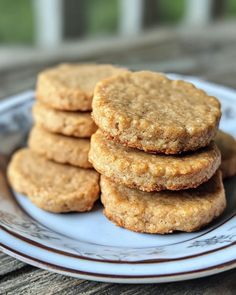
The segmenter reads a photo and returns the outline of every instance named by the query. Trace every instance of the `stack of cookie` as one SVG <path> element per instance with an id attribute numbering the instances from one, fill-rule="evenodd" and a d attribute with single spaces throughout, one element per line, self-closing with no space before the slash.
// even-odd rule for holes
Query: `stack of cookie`
<path id="1" fill-rule="evenodd" d="M 121 68 L 117 68 L 110 65 L 78 64 L 73 65 L 65 64 L 54 68 L 46 70 L 40 73 L 38 78 L 36 94 L 37 100 L 33 108 L 33 114 L 35 125 L 32 130 L 29 139 L 29 149 L 25 149 L 17 152 L 13 158 L 8 170 L 9 179 L 15 190 L 26 194 L 39 207 L 52 212 L 86 211 L 90 210 L 99 196 L 99 175 L 95 170 L 91 169 L 92 165 L 88 160 L 88 154 L 90 146 L 90 138 L 97 128 L 91 117 L 91 106 L 95 84 L 102 79 L 127 71 Z"/>
<path id="2" fill-rule="evenodd" d="M 138 72 L 134 73 L 126 73 L 106 79 L 97 84 L 94 94 L 93 105 L 93 117 L 99 129 L 92 137 L 89 158 L 95 169 L 102 174 L 101 181 L 102 202 L 105 208 L 104 213 L 112 221 L 121 226 L 134 231 L 150 233 L 170 233 L 177 230 L 189 232 L 194 231 L 209 223 L 223 212 L 226 202 L 221 173 L 218 168 L 221 162 L 220 152 L 213 140 L 218 128 L 221 113 L 220 104 L 216 98 L 209 96 L 203 91 L 186 82 L 170 80 L 162 74 L 148 72 Z"/>

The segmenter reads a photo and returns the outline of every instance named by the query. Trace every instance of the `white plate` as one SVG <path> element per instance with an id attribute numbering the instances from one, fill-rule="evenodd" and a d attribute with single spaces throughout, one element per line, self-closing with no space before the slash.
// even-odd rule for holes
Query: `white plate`
<path id="1" fill-rule="evenodd" d="M 136 283 L 167 282 L 201 277 L 221 272 L 236 267 L 236 177 L 225 182 L 228 203 L 227 210 L 221 218 L 202 230 L 195 233 L 177 233 L 165 236 L 134 233 L 114 225 L 105 218 L 102 213 L 102 208 L 99 203 L 92 212 L 86 213 L 60 214 L 60 215 L 49 213 L 39 209 L 30 203 L 27 198 L 11 191 L 4 181 L 3 172 L 0 179 L 0 244 L 3 251 L 27 263 L 46 269 L 67 275 L 85 279 L 109 282 Z M 0 104 L 0 153 L 8 152 L 14 149 L 18 143 L 25 142 L 26 135 L 31 125 L 31 116 L 30 112 L 34 95 L 33 90 L 29 92 L 16 96 Z M 221 124 L 221 128 L 236 136 L 236 91 L 225 87 L 202 81 L 193 77 L 184 77 L 209 93 L 218 97 L 222 101 L 223 114 Z M 180 76 L 170 75 L 175 78 Z"/>

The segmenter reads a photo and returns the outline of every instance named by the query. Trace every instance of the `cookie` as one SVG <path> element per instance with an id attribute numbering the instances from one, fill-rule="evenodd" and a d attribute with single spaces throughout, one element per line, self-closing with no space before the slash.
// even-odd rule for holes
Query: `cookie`
<path id="1" fill-rule="evenodd" d="M 222 161 L 220 168 L 221 169 L 223 178 L 232 177 L 230 176 L 236 175 L 236 141 L 234 137 L 229 134 L 222 131 L 218 131 L 218 132 L 215 139 L 216 143 L 219 148 L 221 153 Z"/>
<path id="2" fill-rule="evenodd" d="M 48 211 L 58 213 L 76 211 L 81 212 L 91 210 L 95 202 L 99 196 L 99 176 L 97 172 L 91 169 L 84 169 L 56 163 L 48 160 L 29 149 L 25 148 L 20 150 L 15 153 L 8 167 L 8 178 L 11 185 L 16 191 L 26 195 L 38 207 Z"/>
<path id="3" fill-rule="evenodd" d="M 182 231 L 191 232 L 199 229 L 209 223 L 223 212 L 226 206 L 226 201 L 222 179 L 221 172 L 217 170 L 217 173 L 207 182 L 195 189 L 176 192 L 170 191 L 166 191 L 151 193 L 144 192 L 137 190 L 128 188 L 122 185 L 117 185 L 111 180 L 101 175 L 101 199 L 104 206 L 104 214 L 113 222 L 120 226 L 133 231 L 147 233 L 157 233 L 161 234 L 170 233 L 174 231 Z"/>
<path id="4" fill-rule="evenodd" d="M 144 191 L 179 190 L 191 188 L 195 188 L 212 177 L 220 165 L 221 161 L 221 154 L 215 143 L 211 141 L 210 145 L 195 152 L 185 154 L 177 155 L 151 154 L 135 149 L 126 147 L 107 139 L 99 129 L 92 137 L 90 146 L 89 159 L 95 169 L 100 173 L 118 183 L 123 184 L 131 188 L 137 188 Z"/>
<path id="5" fill-rule="evenodd" d="M 215 135 L 217 130 L 219 121 L 221 116 L 220 103 L 215 97 L 209 96 L 202 90 L 198 89 L 190 83 L 177 80 L 170 80 L 162 74 L 145 71 L 140 72 L 128 73 L 106 79 L 98 83 L 95 89 L 93 103 L 93 118 L 100 129 L 110 138 L 127 146 L 137 148 L 149 152 L 157 152 L 169 154 L 175 154 L 186 151 L 192 151 L 208 145 Z"/>
<path id="6" fill-rule="evenodd" d="M 63 64 L 56 67 L 45 70 L 39 74 L 37 84 L 36 95 L 37 99 L 54 108 L 61 110 L 76 111 L 76 110 L 85 111 L 90 111 L 95 84 L 105 78 L 123 73 L 127 70 L 109 65 L 85 64 Z"/>
<path id="7" fill-rule="evenodd" d="M 50 160 L 60 163 L 69 164 L 80 167 L 85 168 L 91 168 L 92 166 L 88 159 L 88 154 L 90 146 L 90 139 L 84 139 L 69 137 L 63 135 L 50 133 L 41 127 L 36 125 L 32 130 L 30 134 L 28 143 L 30 148 L 35 152 L 45 157 Z"/>
<path id="8" fill-rule="evenodd" d="M 91 117 L 91 112 L 74 112 L 62 111 L 51 108 L 44 104 L 40 102 L 36 102 L 33 108 L 33 115 L 35 123 L 51 132 L 58 133 L 69 136 L 79 137 L 84 138 L 89 137 L 98 129 Z"/>

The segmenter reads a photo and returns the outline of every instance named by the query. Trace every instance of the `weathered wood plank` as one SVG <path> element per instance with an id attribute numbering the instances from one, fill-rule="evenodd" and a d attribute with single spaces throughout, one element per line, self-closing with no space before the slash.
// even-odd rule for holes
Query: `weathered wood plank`
<path id="1" fill-rule="evenodd" d="M 31 267 L 24 272 L 14 273 L 15 275 L 7 276 L 1 281 L 0 279 L 0 294 L 12 294 L 23 295 L 30 294 L 41 295 L 59 294 L 72 295 L 81 293 L 86 295 L 101 294 L 125 294 L 129 295 L 133 294 L 137 295 L 150 294 L 181 294 L 185 295 L 190 294 L 235 294 L 236 286 L 235 275 L 236 277 L 236 270 L 229 271 L 215 276 L 194 280 L 175 283 L 142 285 L 115 284 L 92 282 L 76 279 L 52 273 Z"/>
<path id="2" fill-rule="evenodd" d="M 17 270 L 22 268 L 27 265 L 26 264 L 7 255 L 1 252 L 0 253 L 0 279 L 2 276 Z"/>
<path id="3" fill-rule="evenodd" d="M 33 268 L 35 267 L 30 267 L 22 273 L 15 272 L 14 275 L 10 275 L 5 277 L 4 279 L 0 280 L 0 294 L 4 294 L 4 292 L 7 294 L 16 294 L 16 289 L 18 295 L 33 294 L 55 294 L 64 289 L 68 289 L 78 285 L 83 281 L 75 279 L 71 279 L 70 277 L 59 275 L 44 270 Z"/>

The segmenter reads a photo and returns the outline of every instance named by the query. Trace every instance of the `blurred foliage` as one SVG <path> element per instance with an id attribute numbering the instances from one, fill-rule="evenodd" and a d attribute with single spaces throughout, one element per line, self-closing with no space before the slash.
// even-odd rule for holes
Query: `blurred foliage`
<path id="1" fill-rule="evenodd" d="M 89 0 L 91 1 L 87 1 L 88 15 L 88 34 L 91 35 L 105 34 L 112 33 L 116 32 L 118 24 L 118 17 L 119 5 L 118 0 Z"/>
<path id="2" fill-rule="evenodd" d="M 34 38 L 34 24 L 33 15 L 32 0 L 0 0 L 0 43 L 32 43 Z M 87 29 L 87 35 L 91 36 L 100 35 L 112 34 L 117 31 L 119 18 L 119 0 L 82 0 L 86 1 L 87 9 L 86 13 L 88 18 Z M 158 0 L 157 23 L 164 24 L 168 23 L 171 24 L 178 23 L 181 19 L 183 17 L 184 11 L 185 0 Z M 224 16 L 227 18 L 236 16 L 236 0 L 226 0 Z M 146 0 L 147 5 L 149 0 Z"/>
<path id="3" fill-rule="evenodd" d="M 33 39 L 33 21 L 32 4 L 32 0 L 0 0 L 0 43 L 31 43 Z"/>
<path id="4" fill-rule="evenodd" d="M 160 12 L 159 18 L 159 22 L 164 23 L 176 23 L 181 20 L 182 17 L 184 13 L 185 0 L 174 0 L 176 1 L 170 0 L 159 0 L 159 5 L 161 13 Z"/>
<path id="5" fill-rule="evenodd" d="M 227 0 L 226 3 L 226 16 L 229 17 L 235 17 L 236 15 L 236 1 L 234 0 Z"/>

